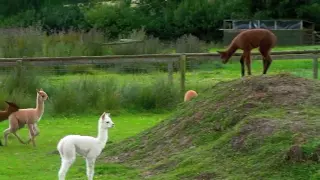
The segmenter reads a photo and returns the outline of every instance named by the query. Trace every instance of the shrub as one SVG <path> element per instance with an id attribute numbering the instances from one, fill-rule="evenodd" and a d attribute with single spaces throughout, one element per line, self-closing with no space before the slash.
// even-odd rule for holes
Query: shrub
<path id="1" fill-rule="evenodd" d="M 145 33 L 144 29 L 139 29 L 141 30 L 134 30 L 127 36 L 123 36 L 125 35 L 120 36 L 120 39 L 130 39 L 138 41 L 143 41 L 141 42 L 135 42 L 127 44 L 113 45 L 111 46 L 111 50 L 113 54 L 118 55 L 124 55 L 145 54 L 156 54 L 161 52 L 164 47 L 163 46 L 163 45 L 158 38 L 155 38 L 151 36 L 147 36 L 146 31 Z"/>
<path id="2" fill-rule="evenodd" d="M 188 35 L 184 35 L 181 37 L 177 39 L 176 44 L 176 52 L 179 53 L 199 53 L 204 51 L 204 49 L 201 49 L 204 47 L 205 43 L 199 40 L 197 37 L 190 34 Z"/>
<path id="3" fill-rule="evenodd" d="M 121 4 L 116 5 L 102 4 L 97 4 L 96 6 L 90 9 L 86 13 L 86 20 L 96 28 L 103 31 L 110 39 L 115 39 L 119 37 L 119 35 L 127 35 L 134 29 L 140 29 L 142 25 L 141 20 L 142 22 L 143 16 L 138 16 L 134 9 L 127 5 Z"/>
<path id="4" fill-rule="evenodd" d="M 41 75 L 39 70 L 32 67 L 32 66 L 22 63 L 24 64 L 18 65 L 4 78 L 4 81 L 2 85 L 3 86 L 2 88 L 6 90 L 9 94 L 11 94 L 15 91 L 28 94 L 33 94 L 36 92 L 36 88 L 40 88 L 45 80 L 38 76 L 40 76 Z"/>

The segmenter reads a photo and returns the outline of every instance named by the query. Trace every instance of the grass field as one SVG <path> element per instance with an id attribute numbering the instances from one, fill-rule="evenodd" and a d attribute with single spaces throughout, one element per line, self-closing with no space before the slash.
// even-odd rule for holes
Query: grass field
<path id="1" fill-rule="evenodd" d="M 73 117 L 50 116 L 46 114 L 39 124 L 40 132 L 40 136 L 36 138 L 37 148 L 32 148 L 31 144 L 29 145 L 22 145 L 16 140 L 14 136 L 9 136 L 9 147 L 0 147 L 0 173 L 0 180 L 19 179 L 24 180 L 57 179 L 57 174 L 60 164 L 60 160 L 59 155 L 51 153 L 57 149 L 55 148 L 59 139 L 68 134 L 78 134 L 91 135 L 95 136 L 97 132 L 97 121 L 100 114 L 90 114 Z M 240 64 L 236 58 L 233 62 L 223 65 L 219 62 L 213 62 L 199 65 L 192 71 L 187 72 L 186 79 L 186 89 L 194 89 L 200 92 L 209 87 L 219 82 L 240 78 Z M 158 114 L 153 113 L 139 112 L 131 113 L 122 111 L 112 116 L 113 120 L 116 124 L 115 128 L 110 130 L 110 139 L 108 143 L 115 143 L 135 135 L 140 132 L 155 125 L 162 120 L 169 116 L 176 109 L 173 109 L 169 112 L 162 112 Z M 274 60 L 269 70 L 269 74 L 276 74 L 286 72 L 299 76 L 307 78 L 312 78 L 312 60 L 296 60 L 280 61 Z M 117 164 L 102 163 L 100 160 L 96 166 L 96 174 L 95 179 L 140 179 L 138 170 Z M 96 75 L 85 75 L 85 78 L 102 79 L 112 76 L 116 79 L 118 83 L 125 84 L 129 82 L 136 81 L 143 83 L 150 83 L 158 76 L 167 77 L 166 73 L 146 75 L 140 74 L 133 75 L 129 74 L 120 74 L 100 73 Z M 76 162 L 69 171 L 67 178 L 85 180 L 85 161 L 79 156 Z M 49 81 L 51 86 L 56 86 L 65 81 L 72 81 L 83 76 L 76 74 L 74 75 L 52 76 L 44 77 Z M 252 71 L 253 75 L 260 75 L 262 71 L 262 61 L 254 61 L 252 65 Z M 316 49 L 320 46 L 313 46 L 311 47 L 299 47 L 277 48 L 277 50 L 287 50 Z M 9 126 L 7 121 L 0 124 L 0 128 L 3 130 Z M 174 77 L 175 84 L 179 84 L 179 74 L 175 72 Z M 23 129 L 20 133 L 23 138 L 27 139 L 27 130 Z M 108 144 L 105 149 L 108 151 Z M 217 49 L 211 49 L 212 52 Z"/>
<path id="2" fill-rule="evenodd" d="M 19 179 L 23 180 L 32 179 L 36 180 L 47 179 L 56 179 L 60 164 L 60 156 L 51 152 L 55 151 L 58 140 L 67 134 L 79 134 L 97 136 L 97 122 L 99 115 L 95 116 L 91 115 L 71 118 L 58 117 L 54 118 L 48 117 L 44 117 L 39 124 L 40 134 L 36 140 L 37 148 L 33 148 L 32 145 L 23 145 L 19 143 L 13 135 L 10 135 L 8 146 L 0 148 L 1 157 L 0 158 L 0 180 L 6 180 Z M 119 116 L 112 117 L 116 126 L 109 131 L 109 143 L 113 143 L 118 142 L 128 137 L 132 136 L 145 129 L 153 126 L 161 120 L 167 117 L 170 114 L 147 114 L 149 113 L 131 114 L 126 113 Z M 126 174 L 128 170 L 130 173 L 135 173 L 124 167 L 117 167 L 117 165 L 97 165 L 97 174 L 96 179 L 127 179 L 130 174 Z M 79 156 L 67 177 L 69 179 L 85 179 L 85 161 Z M 20 134 L 25 139 L 28 137 L 26 128 L 20 131 Z M 4 129 L 8 127 L 8 122 L 3 122 L 0 127 Z"/>

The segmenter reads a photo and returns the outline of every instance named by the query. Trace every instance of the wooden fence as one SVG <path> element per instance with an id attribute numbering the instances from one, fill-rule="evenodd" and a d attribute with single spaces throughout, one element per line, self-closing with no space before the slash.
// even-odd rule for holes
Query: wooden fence
<path id="1" fill-rule="evenodd" d="M 154 63 L 156 62 L 161 63 L 168 63 L 168 74 L 169 82 L 173 81 L 173 62 L 179 62 L 180 84 L 181 93 L 185 93 L 185 84 L 186 62 L 187 58 L 194 59 L 206 59 L 216 61 L 220 61 L 219 54 L 215 53 L 178 53 L 176 54 L 155 54 L 133 55 L 121 55 L 99 56 L 88 56 L 66 57 L 52 57 L 22 58 L 0 58 L 0 66 L 5 67 L 12 66 L 21 65 L 22 62 L 30 64 L 36 66 L 45 66 L 68 65 L 91 64 L 125 63 L 135 63 L 133 62 Z M 304 51 L 288 51 L 272 52 L 271 56 L 273 60 L 303 59 L 313 59 L 313 78 L 318 80 L 318 59 L 320 55 L 320 50 L 306 50 Z M 261 59 L 261 55 L 256 52 L 252 52 L 252 59 Z M 235 53 L 233 58 L 240 58 L 241 53 Z"/>

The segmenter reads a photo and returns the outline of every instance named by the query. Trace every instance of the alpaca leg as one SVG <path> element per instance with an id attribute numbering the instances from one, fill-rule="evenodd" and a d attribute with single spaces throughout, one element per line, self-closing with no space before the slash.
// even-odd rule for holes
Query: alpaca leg
<path id="1" fill-rule="evenodd" d="M 264 73 L 267 65 L 267 62 L 264 56 L 262 60 L 263 62 L 263 74 L 266 74 Z"/>
<path id="2" fill-rule="evenodd" d="M 35 125 L 33 124 L 28 124 L 29 133 L 30 139 L 28 142 L 28 144 L 31 140 L 34 148 L 35 147 L 36 147 L 35 141 L 34 137 L 35 139 L 35 134 L 33 126 Z"/>
<path id="3" fill-rule="evenodd" d="M 8 129 L 4 130 L 3 135 L 4 133 L 4 146 L 7 146 L 8 136 L 11 132 L 11 128 L 6 128 Z"/>
<path id="4" fill-rule="evenodd" d="M 259 50 L 263 58 L 263 66 L 264 64 L 263 74 L 266 74 L 270 65 L 272 61 L 272 60 L 269 54 L 269 50 L 264 50 L 264 49 L 260 47 Z"/>
<path id="5" fill-rule="evenodd" d="M 245 53 L 245 60 L 247 68 L 247 72 L 250 77 L 251 73 L 251 53 L 250 52 L 251 51 Z"/>
<path id="6" fill-rule="evenodd" d="M 62 159 L 61 160 L 61 164 L 58 174 L 59 180 L 65 180 L 66 175 L 69 169 L 74 162 L 75 160 L 75 158 L 72 158 L 68 160 Z"/>
<path id="7" fill-rule="evenodd" d="M 40 133 L 40 131 L 37 124 L 34 124 L 34 128 L 35 136 L 38 136 Z"/>
<path id="8" fill-rule="evenodd" d="M 88 180 L 93 180 L 94 173 L 95 159 L 96 158 L 86 158 L 86 168 Z"/>
<path id="9" fill-rule="evenodd" d="M 27 143 L 23 141 L 17 133 L 18 132 L 13 132 L 13 136 L 14 134 L 15 136 L 19 141 L 20 143 L 25 144 Z"/>
<path id="10" fill-rule="evenodd" d="M 243 54 L 240 59 L 241 67 L 241 76 L 243 77 L 245 74 L 244 61 L 245 58 Z"/>
<path id="11" fill-rule="evenodd" d="M 264 69 L 263 74 L 266 74 L 272 62 L 272 60 L 270 56 L 271 55 L 268 55 L 265 57 L 266 61 L 266 65 Z"/>
<path id="12" fill-rule="evenodd" d="M 34 136 L 38 136 L 40 133 L 39 129 L 37 125 L 38 124 L 33 124 L 33 128 L 32 129 L 34 133 Z M 29 140 L 25 143 L 29 144 L 32 140 L 30 137 Z"/>
<path id="13" fill-rule="evenodd" d="M 74 145 L 64 141 L 65 140 L 60 140 L 57 147 L 58 150 L 61 158 L 61 165 L 58 174 L 59 180 L 65 180 L 66 175 L 69 169 L 76 159 L 76 154 L 75 147 Z"/>

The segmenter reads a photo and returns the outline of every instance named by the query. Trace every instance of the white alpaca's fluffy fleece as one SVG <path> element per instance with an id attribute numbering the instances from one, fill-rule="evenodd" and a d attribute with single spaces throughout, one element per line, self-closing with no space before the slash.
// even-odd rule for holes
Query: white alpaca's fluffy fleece
<path id="1" fill-rule="evenodd" d="M 101 153 L 105 146 L 108 139 L 108 129 L 114 126 L 114 124 L 110 117 L 110 114 L 104 112 L 100 117 L 98 123 L 98 136 L 96 137 L 77 135 L 68 135 L 61 139 L 58 143 L 57 148 L 60 154 L 61 160 L 61 166 L 58 174 L 59 180 L 64 180 L 67 173 L 70 167 L 74 162 L 76 158 L 76 154 L 83 156 L 86 160 L 86 172 L 88 180 L 92 180 L 94 175 L 94 167 L 96 159 Z"/>

